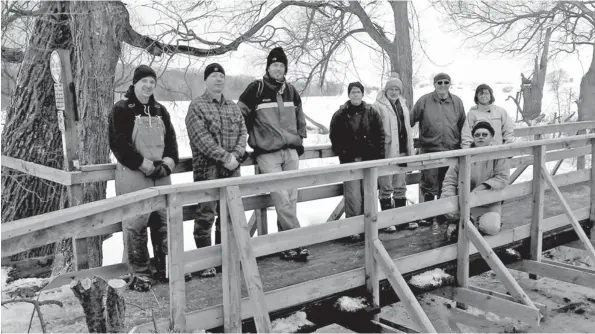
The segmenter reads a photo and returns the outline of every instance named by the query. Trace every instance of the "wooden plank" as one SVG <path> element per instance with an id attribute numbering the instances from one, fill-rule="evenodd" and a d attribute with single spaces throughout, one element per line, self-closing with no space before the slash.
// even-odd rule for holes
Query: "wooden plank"
<path id="1" fill-rule="evenodd" d="M 453 300 L 459 303 L 472 306 L 488 312 L 492 312 L 498 315 L 504 316 L 527 323 L 534 326 L 539 326 L 541 317 L 539 309 L 527 306 L 508 299 L 503 299 L 494 295 L 486 294 L 466 288 L 446 287 L 431 292 L 438 296 Z"/>
<path id="2" fill-rule="evenodd" d="M 372 324 L 373 324 L 381 328 L 382 329 L 381 333 L 404 333 L 404 332 L 397 329 L 389 326 L 379 321 L 374 320 L 370 320 Z M 319 331 L 322 333 L 324 333 L 324 331 Z"/>
<path id="3" fill-rule="evenodd" d="M 591 139 L 590 141 L 591 145 L 591 169 L 590 167 L 591 175 L 591 179 L 590 177 L 591 183 L 590 201 L 591 205 L 590 216 L 590 221 L 592 225 L 595 225 L 595 139 Z"/>
<path id="4" fill-rule="evenodd" d="M 590 288 L 595 289 L 595 274 L 589 273 L 584 271 L 579 267 L 575 267 L 578 269 L 572 269 L 549 263 L 540 262 L 529 260 L 524 260 L 508 265 L 509 268 L 529 273 L 534 273 L 538 275 L 573 284 L 579 285 Z"/>
<path id="5" fill-rule="evenodd" d="M 581 250 L 585 250 L 585 247 L 582 241 L 580 240 L 577 240 L 564 244 L 565 247 L 568 247 Z M 591 244 L 595 246 L 595 241 L 593 238 L 593 234 L 595 233 L 591 233 Z"/>
<path id="6" fill-rule="evenodd" d="M 542 174 L 549 186 L 556 194 L 563 206 L 566 214 L 570 222 L 573 226 L 579 238 L 583 243 L 587 252 L 593 261 L 595 262 L 595 249 L 591 243 L 588 237 L 583 229 L 580 225 L 571 208 L 560 191 L 552 177 L 546 172 L 543 166 Z M 595 185 L 591 185 L 592 188 Z"/>
<path id="7" fill-rule="evenodd" d="M 595 275 L 595 269 L 593 269 L 582 267 L 571 265 L 571 264 L 554 261 L 543 259 L 541 263 L 553 265 L 573 270 L 577 270 L 582 271 L 586 273 Z"/>
<path id="8" fill-rule="evenodd" d="M 123 231 L 122 230 L 122 224 L 120 223 L 117 223 L 110 225 L 100 228 L 88 230 L 84 231 L 76 236 L 78 238 L 84 238 L 96 236 L 101 235 L 106 235 L 115 233 Z"/>
<path id="9" fill-rule="evenodd" d="M 379 239 L 374 240 L 374 257 L 386 275 L 389 282 L 406 309 L 408 314 L 418 325 L 424 332 L 433 333 L 437 333 L 434 327 L 404 279 L 401 273 L 395 265 L 390 256 Z"/>
<path id="10" fill-rule="evenodd" d="M 486 241 L 472 223 L 467 223 L 468 231 L 468 236 L 484 259 L 495 273 L 514 299 L 516 301 L 536 309 L 534 304 L 522 289 L 518 283 L 510 273 Z"/>
<path id="11" fill-rule="evenodd" d="M 562 160 L 558 160 L 556 164 L 550 173 L 552 174 L 550 175 L 556 175 L 564 160 L 565 159 L 560 159 Z"/>
<path id="12" fill-rule="evenodd" d="M 239 252 L 230 220 L 226 194 L 224 189 L 221 189 L 219 206 L 220 210 L 222 247 L 222 282 L 223 302 L 224 332 L 229 333 L 242 333 L 241 308 L 241 276 Z"/>
<path id="13" fill-rule="evenodd" d="M 267 207 L 256 209 L 254 213 L 254 216 L 256 220 L 256 226 L 258 230 L 258 235 L 264 235 L 268 234 L 268 222 Z M 257 164 L 255 164 L 254 169 L 255 174 L 261 174 L 259 168 Z M 298 190 L 298 202 L 300 201 L 299 196 L 302 191 Z M 269 194 L 270 200 L 272 204 L 272 199 Z M 251 230 L 251 236 L 253 233 Z"/>
<path id="14" fill-rule="evenodd" d="M 471 162 L 490 160 L 498 158 L 509 158 L 533 153 L 533 147 L 523 147 L 507 150 L 502 150 L 495 152 L 474 154 L 471 158 Z M 562 142 L 551 142 L 552 139 L 537 140 L 528 142 L 536 145 L 532 146 L 540 146 L 536 143 L 542 143 L 546 147 L 546 151 L 553 151 L 566 150 L 584 147 L 589 145 L 588 138 L 583 137 L 582 139 L 568 142 L 560 141 Z M 479 148 L 471 148 L 476 150 Z M 566 137 L 570 138 L 576 139 L 572 137 Z M 499 145 L 494 147 L 501 146 Z"/>
<path id="15" fill-rule="evenodd" d="M 75 184 L 79 184 L 86 183 L 108 181 L 116 179 L 115 173 L 116 175 L 115 169 L 105 170 L 83 171 L 77 171 L 71 173 L 72 183 Z"/>
<path id="16" fill-rule="evenodd" d="M 277 310 L 299 305 L 305 302 L 365 285 L 365 268 L 358 268 L 333 275 L 266 292 L 265 297 L 270 311 Z M 453 244 L 399 258 L 394 260 L 395 265 L 400 269 L 401 273 L 405 274 L 430 267 L 456 259 L 456 244 Z M 223 310 L 222 305 L 216 305 L 202 310 L 192 311 L 187 314 L 188 324 L 188 331 L 212 328 L 223 325 Z M 530 224 L 526 224 L 510 230 L 506 230 L 494 236 L 487 237 L 486 240 L 492 248 L 499 247 L 529 238 L 530 234 Z M 562 214 L 544 220 L 544 231 L 550 231 L 568 225 L 566 217 Z M 205 250 L 218 249 L 219 259 L 218 264 L 210 264 L 210 266 L 221 264 L 219 245 L 197 250 L 186 252 L 186 255 L 192 254 L 192 258 L 206 255 Z M 242 320 L 252 317 L 249 298 L 242 298 Z M 589 208 L 585 207 L 574 212 L 581 219 L 587 219 L 589 215 Z M 147 332 L 153 329 L 153 323 L 150 322 L 136 327 L 137 332 Z M 163 322 L 159 321 L 157 327 L 167 329 L 168 321 Z M 472 244 L 470 252 L 471 256 L 478 252 Z M 379 279 L 383 279 L 387 277 L 381 270 Z M 72 276 L 76 273 L 68 273 Z M 70 283 L 70 277 L 66 283 Z"/>
<path id="17" fill-rule="evenodd" d="M 186 298 L 184 268 L 184 246 L 183 229 L 182 206 L 181 198 L 175 194 L 172 194 L 167 196 L 167 223 L 168 233 L 167 237 L 168 241 L 168 253 L 167 260 L 169 284 L 170 316 L 170 322 L 173 329 L 182 332 L 186 332 Z"/>
<path id="18" fill-rule="evenodd" d="M 458 286 L 463 287 L 468 287 L 469 271 L 469 241 L 467 229 L 467 223 L 470 218 L 470 203 L 469 198 L 470 194 L 471 172 L 471 165 L 469 156 L 462 156 L 459 161 L 458 190 L 459 196 L 459 210 L 460 216 L 459 223 L 457 249 L 457 272 L 456 277 Z M 464 308 L 464 305 L 458 304 L 457 305 Z"/>
<path id="19" fill-rule="evenodd" d="M 378 212 L 377 194 L 378 172 L 376 168 L 364 169 L 363 191 L 364 213 L 365 247 L 365 260 L 366 284 L 368 295 L 368 299 L 372 307 L 380 307 L 379 269 L 374 256 L 374 243 L 378 238 L 377 216 Z M 373 320 L 379 320 L 379 315 L 374 313 Z"/>
<path id="20" fill-rule="evenodd" d="M 72 237 L 71 236 L 73 248 L 73 262 L 75 270 L 76 271 L 90 268 L 89 267 L 88 254 L 88 243 L 86 238 L 78 238 L 76 236 Z M 68 197 L 68 207 L 72 207 L 77 206 L 82 204 L 84 196 L 83 192 L 82 185 L 72 185 L 68 187 L 67 193 Z"/>
<path id="21" fill-rule="evenodd" d="M 539 134 L 553 133 L 562 132 L 576 132 L 583 129 L 591 129 L 595 128 L 595 121 L 584 121 L 580 122 L 562 123 L 546 125 L 532 127 L 520 128 L 515 128 L 513 131 L 515 137 L 521 137 L 534 135 Z"/>
<path id="22" fill-rule="evenodd" d="M 516 303 L 515 300 L 509 295 L 491 290 L 486 289 L 471 285 L 468 288 L 468 289 L 479 292 L 483 294 L 494 296 L 499 298 L 502 299 L 508 300 Z M 548 312 L 549 311 L 547 306 L 543 304 L 535 302 L 534 303 L 535 305 L 539 310 L 542 316 L 547 316 Z M 517 303 L 519 306 L 520 304 Z"/>
<path id="23" fill-rule="evenodd" d="M 345 201 L 344 197 L 342 197 L 340 202 L 337 205 L 329 217 L 326 221 L 328 222 L 333 221 L 335 221 L 341 218 L 345 211 Z"/>
<path id="24" fill-rule="evenodd" d="M 61 170 L 30 162 L 2 155 L 1 157 L 1 166 L 19 171 L 27 174 L 33 176 L 68 186 L 72 184 L 70 173 Z"/>
<path id="25" fill-rule="evenodd" d="M 511 175 L 509 180 L 509 184 L 513 184 L 522 174 L 528 167 L 530 165 L 526 164 L 517 168 Z"/>
<path id="26" fill-rule="evenodd" d="M 542 254 L 542 239 L 543 233 L 541 224 L 542 224 L 544 210 L 545 186 L 545 182 L 541 176 L 541 168 L 544 168 L 545 154 L 545 146 L 538 146 L 534 148 L 533 176 L 532 185 L 532 194 L 533 192 L 532 205 L 531 236 L 530 243 L 530 258 L 536 261 L 540 261 Z M 535 275 L 530 275 L 531 279 L 536 279 Z"/>
<path id="27" fill-rule="evenodd" d="M 257 229 L 257 211 L 259 210 L 254 210 L 248 222 L 249 232 L 250 236 L 253 236 Z M 223 199 L 222 196 L 220 201 Z"/>
<path id="28" fill-rule="evenodd" d="M 263 287 L 255 257 L 250 241 L 249 231 L 246 230 L 246 220 L 242 203 L 241 198 L 240 190 L 238 186 L 230 186 L 225 189 L 226 198 L 230 215 L 230 219 L 242 265 L 244 277 L 252 305 L 252 310 L 255 323 L 258 332 L 263 332 L 270 333 L 272 328 L 264 295 Z"/>

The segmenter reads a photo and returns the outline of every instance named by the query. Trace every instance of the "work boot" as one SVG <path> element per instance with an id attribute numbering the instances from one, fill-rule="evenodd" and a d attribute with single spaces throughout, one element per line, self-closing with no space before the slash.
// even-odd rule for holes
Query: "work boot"
<path id="1" fill-rule="evenodd" d="M 131 275 L 129 278 L 128 284 L 128 288 L 135 291 L 142 292 L 146 292 L 150 290 L 153 284 L 153 283 L 150 278 L 150 277 L 142 275 Z"/>
<path id="2" fill-rule="evenodd" d="M 445 237 L 447 241 L 452 241 L 457 242 L 458 240 L 458 223 L 451 223 L 447 225 L 447 228 L 445 232 Z"/>
<path id="3" fill-rule="evenodd" d="M 381 210 L 384 211 L 389 210 L 393 208 L 393 202 L 391 198 L 381 198 L 380 201 Z M 383 229 L 380 229 L 379 232 L 386 233 L 392 233 L 396 232 L 396 228 L 395 226 L 391 226 Z"/>
<path id="4" fill-rule="evenodd" d="M 421 226 L 427 227 L 428 226 L 432 226 L 435 220 L 435 217 L 431 217 L 424 219 L 420 219 L 417 223 Z M 427 202 L 435 200 L 435 196 L 432 194 L 431 194 L 428 193 L 423 195 L 424 199 L 424 202 Z"/>
<path id="5" fill-rule="evenodd" d="M 280 257 L 282 260 L 291 261 L 303 262 L 307 262 L 310 253 L 308 249 L 301 247 L 299 247 L 299 248 L 287 250 L 280 253 Z"/>

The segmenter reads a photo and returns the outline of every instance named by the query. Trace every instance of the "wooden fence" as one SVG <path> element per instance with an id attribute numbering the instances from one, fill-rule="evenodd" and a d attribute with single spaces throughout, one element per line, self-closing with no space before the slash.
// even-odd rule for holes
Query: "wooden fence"
<path id="1" fill-rule="evenodd" d="M 224 325 L 225 331 L 241 332 L 241 319 L 254 318 L 258 331 L 270 331 L 269 312 L 363 285 L 367 285 L 371 301 L 377 304 L 379 296 L 378 281 L 387 277 L 414 319 L 427 331 L 434 331 L 431 324 L 402 280 L 402 274 L 451 260 L 458 259 L 457 284 L 467 292 L 469 256 L 479 251 L 505 284 L 511 294 L 515 307 L 539 322 L 539 309 L 525 295 L 490 248 L 527 238 L 531 239 L 533 261 L 529 265 L 540 266 L 541 235 L 545 232 L 571 223 L 580 236 L 577 220 L 589 219 L 595 221 L 594 168 L 552 176 L 542 172 L 545 162 L 592 154 L 595 146 L 595 134 L 577 136 L 520 142 L 504 145 L 460 150 L 292 171 L 151 188 L 42 215 L 2 224 L 2 257 L 69 237 L 78 237 L 93 230 L 98 234 L 121 229 L 120 222 L 138 215 L 166 208 L 168 213 L 170 312 L 170 320 L 176 329 L 187 331 Z M 295 248 L 366 232 L 366 268 L 356 269 L 264 293 L 255 258 Z M 299 187 L 299 201 L 305 201 L 342 195 L 342 182 L 362 179 L 364 184 L 365 215 L 282 232 L 250 238 L 250 228 L 244 216 L 244 210 L 262 209 L 271 206 L 269 191 Z M 460 163 L 460 195 L 377 213 L 376 182 L 378 176 L 452 165 Z M 378 229 L 459 210 L 462 214 L 458 243 L 394 260 L 390 259 L 377 237 Z M 534 195 L 533 224 L 518 227 L 484 239 L 465 218 L 472 207 L 530 195 Z M 534 181 L 515 184 L 502 190 L 469 193 L 469 167 L 471 162 L 508 157 L 512 167 L 534 164 Z M 222 244 L 184 252 L 182 222 L 193 216 L 185 205 L 220 200 L 223 232 Z M 223 265 L 223 304 L 198 311 L 185 313 L 186 300 L 184 274 Z M 566 215 L 543 219 L 543 179 L 554 189 L 560 186 L 591 181 L 590 206 L 572 211 L 565 203 Z M 80 172 L 68 173 L 71 184 L 113 179 L 113 165 L 84 166 Z M 562 131 L 576 131 L 579 127 L 592 128 L 594 122 L 519 129 L 515 134 L 525 136 Z M 332 156 L 328 147 L 309 148 L 305 158 Z M 240 262 L 250 297 L 240 299 Z M 419 174 L 410 174 L 407 183 L 416 183 Z M 458 302 L 472 304 L 476 299 L 460 297 Z M 59 178 L 46 173 L 38 173 L 40 177 Z M 185 166 L 175 171 L 187 171 Z M 149 330 L 141 326 L 138 331 Z"/>

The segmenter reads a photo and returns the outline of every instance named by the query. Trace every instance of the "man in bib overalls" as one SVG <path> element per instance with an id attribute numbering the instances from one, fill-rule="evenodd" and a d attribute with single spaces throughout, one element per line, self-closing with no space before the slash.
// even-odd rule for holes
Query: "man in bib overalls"
<path id="1" fill-rule="evenodd" d="M 170 175 L 178 161 L 178 150 L 175 131 L 172 125 L 169 114 L 164 106 L 155 101 L 153 94 L 156 83 L 156 73 L 147 65 L 141 65 L 134 70 L 133 83 L 125 94 L 126 99 L 118 101 L 113 107 L 109 117 L 109 138 L 110 148 L 118 161 L 116 171 L 116 193 L 119 195 L 145 189 L 149 187 L 171 184 Z M 147 291 L 152 287 L 150 260 L 147 245 L 147 226 L 150 227 L 155 259 L 155 278 L 162 282 L 167 281 L 166 269 L 168 248 L 167 243 L 167 220 L 166 209 L 145 214 L 123 221 L 123 228 L 126 232 L 125 243 L 130 274 L 129 288 L 139 291 Z"/>

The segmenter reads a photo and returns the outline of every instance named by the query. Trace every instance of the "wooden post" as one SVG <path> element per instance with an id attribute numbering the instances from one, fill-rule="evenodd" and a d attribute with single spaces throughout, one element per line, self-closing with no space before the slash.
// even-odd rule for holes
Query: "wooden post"
<path id="1" fill-rule="evenodd" d="M 377 183 L 378 173 L 377 168 L 369 168 L 364 170 L 363 188 L 364 214 L 365 244 L 365 273 L 366 285 L 368 293 L 368 299 L 373 307 L 380 307 L 380 299 L 379 276 L 378 265 L 374 257 L 374 243 L 378 238 L 377 213 L 378 215 L 377 192 Z M 375 313 L 373 320 L 379 321 L 379 315 Z"/>
<path id="2" fill-rule="evenodd" d="M 470 193 L 470 185 L 471 165 L 469 156 L 463 156 L 459 158 L 459 176 L 458 181 L 459 203 L 460 218 L 458 235 L 457 256 L 457 284 L 461 287 L 468 287 L 469 271 L 469 241 L 467 233 L 467 223 L 470 218 L 470 205 L 469 201 Z M 461 308 L 467 308 L 462 304 L 457 302 L 457 306 Z"/>
<path id="3" fill-rule="evenodd" d="M 168 254 L 167 259 L 169 283 L 170 311 L 170 324 L 173 329 L 182 332 L 186 332 L 186 317 L 185 313 L 186 303 L 186 299 L 184 271 L 184 249 L 183 226 L 183 199 L 174 193 L 167 196 L 167 214 L 168 220 L 167 224 L 168 232 Z"/>
<path id="4" fill-rule="evenodd" d="M 254 211 L 258 233 L 259 237 L 260 236 L 268 234 L 268 225 L 267 208 L 260 208 L 262 209 L 257 209 Z M 255 162 L 254 169 L 255 175 L 261 174 L 258 166 Z"/>
<path id="5" fill-rule="evenodd" d="M 585 165 L 586 161 L 585 156 L 578 156 L 577 159 L 577 170 L 580 170 L 585 169 L 586 166 Z M 577 135 L 579 135 L 586 134 L 588 130 L 584 129 L 582 130 L 577 131 Z"/>
<path id="6" fill-rule="evenodd" d="M 238 186 L 230 186 L 225 189 L 226 193 L 226 198 L 234 235 L 240 256 L 242 268 L 249 296 L 253 307 L 252 311 L 255 324 L 258 332 L 263 332 L 270 333 L 272 329 L 269 315 L 265 300 L 263 287 L 255 257 L 251 244 L 240 191 Z"/>
<path id="7" fill-rule="evenodd" d="M 544 202 L 544 193 L 545 189 L 544 180 L 541 176 L 541 169 L 543 168 L 545 161 L 545 146 L 542 145 L 534 147 L 534 151 L 532 191 L 532 195 L 533 199 L 530 244 L 530 256 L 532 260 L 541 261 L 542 253 L 542 241 L 543 233 L 542 226 Z M 533 274 L 529 274 L 529 278 L 533 279 L 537 279 L 537 276 Z"/>
<path id="8" fill-rule="evenodd" d="M 595 139 L 591 139 L 590 144 L 591 142 L 591 182 L 590 203 L 590 218 L 591 228 L 595 227 Z M 593 231 L 590 232 L 593 233 Z"/>
<path id="9" fill-rule="evenodd" d="M 514 183 L 523 172 L 527 169 L 529 165 L 522 165 L 524 166 L 519 166 L 513 173 L 510 177 L 509 181 L 509 185 Z"/>
<path id="10" fill-rule="evenodd" d="M 229 217 L 229 213 L 225 188 L 220 188 L 220 203 L 219 201 L 222 244 L 222 279 L 223 301 L 224 332 L 229 333 L 242 333 L 241 308 L 241 277 L 239 252 Z"/>
<path id="11" fill-rule="evenodd" d="M 555 183 L 551 175 L 542 169 L 542 174 L 544 178 L 550 187 L 555 193 L 562 204 L 566 214 L 570 222 L 574 228 L 576 233 L 581 241 L 583 242 L 585 249 L 593 261 L 595 262 L 595 249 L 591 243 L 588 237 L 575 216 L 572 209 L 569 205 L 565 199 L 563 195 Z"/>
<path id="12" fill-rule="evenodd" d="M 51 73 L 54 80 L 55 95 L 59 125 L 61 132 L 63 146 L 64 164 L 64 170 L 69 171 L 76 171 L 80 169 L 79 156 L 79 143 L 77 131 L 78 123 L 78 116 L 76 112 L 75 98 L 74 91 L 70 89 L 70 85 L 73 84 L 73 78 L 69 51 L 64 49 L 58 49 L 52 52 L 50 62 Z M 88 259 L 87 241 L 86 238 L 80 239 L 72 238 L 74 265 L 76 271 L 89 268 Z M 68 197 L 68 206 L 70 207 L 82 204 L 84 196 L 81 184 L 69 185 L 67 189 Z"/>
<path id="13" fill-rule="evenodd" d="M 327 221 L 327 222 L 334 221 L 338 220 L 344 214 L 345 210 L 345 199 L 346 198 L 342 197 L 340 202 L 338 203 L 336 207 L 328 218 Z"/>

